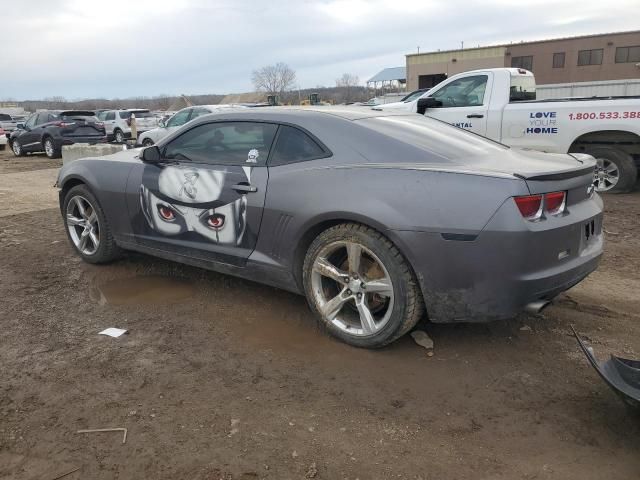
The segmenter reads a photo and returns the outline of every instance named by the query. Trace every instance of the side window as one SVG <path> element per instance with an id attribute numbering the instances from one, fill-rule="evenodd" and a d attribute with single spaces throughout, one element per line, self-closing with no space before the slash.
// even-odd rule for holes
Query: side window
<path id="1" fill-rule="evenodd" d="M 111 111 L 106 113 L 105 120 L 110 121 L 115 120 L 115 112 Z"/>
<path id="2" fill-rule="evenodd" d="M 275 124 L 251 122 L 215 122 L 196 126 L 185 132 L 166 146 L 164 153 L 164 158 L 182 160 L 219 165 L 265 165 L 277 128 Z"/>
<path id="3" fill-rule="evenodd" d="M 167 123 L 167 127 L 175 127 L 183 125 L 188 121 L 191 111 L 191 109 L 186 109 L 178 112 L 171 117 Z"/>
<path id="4" fill-rule="evenodd" d="M 280 127 L 280 132 L 275 146 L 273 155 L 270 161 L 271 166 L 281 165 L 319 158 L 326 156 L 326 152 L 308 135 L 299 129 L 284 125 Z"/>
<path id="5" fill-rule="evenodd" d="M 47 123 L 49 120 L 49 114 L 47 113 L 39 113 L 36 121 L 36 125 L 41 125 Z"/>
<path id="6" fill-rule="evenodd" d="M 95 116 L 99 119 L 98 120 L 102 121 L 105 120 L 106 114 L 106 112 L 102 111 L 104 112 L 100 112 Z"/>
<path id="7" fill-rule="evenodd" d="M 36 122 L 38 115 L 36 114 L 32 114 L 25 123 L 25 126 L 29 128 L 33 128 L 36 124 Z"/>
<path id="8" fill-rule="evenodd" d="M 488 79 L 488 75 L 478 75 L 462 78 L 454 81 L 440 89 L 431 96 L 435 99 L 441 102 L 441 107 L 458 107 L 479 106 L 483 105 L 485 92 Z"/>

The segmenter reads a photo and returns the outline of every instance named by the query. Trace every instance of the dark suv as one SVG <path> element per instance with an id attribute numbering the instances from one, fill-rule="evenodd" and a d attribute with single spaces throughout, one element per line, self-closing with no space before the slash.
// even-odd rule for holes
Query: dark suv
<path id="1" fill-rule="evenodd" d="M 61 154 L 62 146 L 77 143 L 104 143 L 107 139 L 104 124 L 96 119 L 94 111 L 48 111 L 36 112 L 30 116 L 24 124 L 18 124 L 17 129 L 10 134 L 9 144 L 16 156 L 22 156 L 27 153 L 38 152 L 45 152 L 48 158 L 58 158 Z"/>

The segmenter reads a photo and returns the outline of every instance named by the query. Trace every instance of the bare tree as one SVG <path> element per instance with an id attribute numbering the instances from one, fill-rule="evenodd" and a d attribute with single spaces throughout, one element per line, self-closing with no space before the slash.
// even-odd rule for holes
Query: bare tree
<path id="1" fill-rule="evenodd" d="M 340 78 L 336 79 L 336 87 L 342 91 L 343 102 L 347 103 L 352 101 L 352 92 L 354 88 L 359 86 L 359 78 L 357 75 L 346 73 L 344 73 Z"/>
<path id="2" fill-rule="evenodd" d="M 265 66 L 252 72 L 252 81 L 256 90 L 265 92 L 269 95 L 278 95 L 282 97 L 284 93 L 294 87 L 296 80 L 296 75 L 294 70 L 290 68 L 287 64 L 280 62 L 274 65 Z"/>

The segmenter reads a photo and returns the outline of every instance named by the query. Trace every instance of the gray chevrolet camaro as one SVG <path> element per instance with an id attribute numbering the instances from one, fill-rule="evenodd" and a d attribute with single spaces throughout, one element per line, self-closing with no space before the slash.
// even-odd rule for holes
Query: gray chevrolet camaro
<path id="1" fill-rule="evenodd" d="M 330 333 L 350 344 L 362 347 L 380 347 L 410 331 L 424 314 L 433 322 L 475 322 L 510 318 L 523 310 L 538 311 L 561 292 L 581 281 L 596 268 L 602 253 L 602 202 L 591 186 L 595 161 L 589 156 L 556 155 L 515 150 L 421 115 L 336 108 L 294 108 L 247 109 L 203 116 L 161 140 L 156 146 L 76 161 L 62 167 L 58 180 L 62 216 L 71 244 L 83 259 L 94 264 L 114 260 L 122 250 L 133 250 L 254 280 L 305 295 L 313 312 Z"/>

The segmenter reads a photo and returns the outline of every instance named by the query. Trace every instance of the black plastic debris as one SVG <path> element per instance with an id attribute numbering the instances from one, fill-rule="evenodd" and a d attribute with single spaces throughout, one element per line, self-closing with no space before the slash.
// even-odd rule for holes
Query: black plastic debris
<path id="1" fill-rule="evenodd" d="M 640 361 L 622 358 L 612 355 L 610 359 L 606 361 L 599 362 L 594 355 L 592 348 L 587 346 L 581 339 L 573 327 L 571 326 L 572 330 L 577 341 L 582 350 L 593 367 L 604 381 L 608 384 L 611 389 L 622 398 L 624 402 L 633 407 L 640 408 Z"/>

